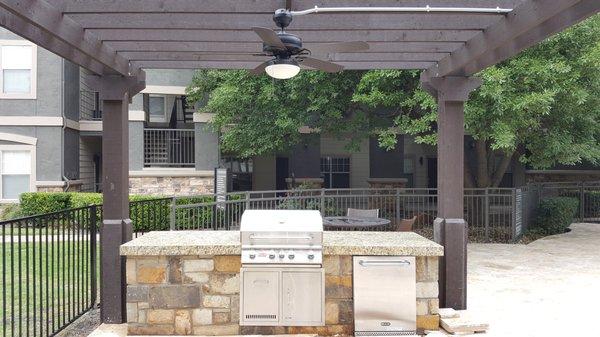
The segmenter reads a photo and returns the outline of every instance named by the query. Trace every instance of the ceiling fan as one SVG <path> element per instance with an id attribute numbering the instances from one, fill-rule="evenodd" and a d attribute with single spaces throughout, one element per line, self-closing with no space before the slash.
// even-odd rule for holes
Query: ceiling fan
<path id="1" fill-rule="evenodd" d="M 339 72 L 343 70 L 343 66 L 335 63 L 311 57 L 311 51 L 335 53 L 352 52 L 365 50 L 369 49 L 369 45 L 363 41 L 333 43 L 317 45 L 310 50 L 303 47 L 302 39 L 295 35 L 286 32 L 284 28 L 288 27 L 292 20 L 292 14 L 289 10 L 283 9 L 278 9 L 274 14 L 273 19 L 276 24 L 281 30 L 276 32 L 268 28 L 260 27 L 252 27 L 252 30 L 260 37 L 263 42 L 263 53 L 254 55 L 261 56 L 268 56 L 272 58 L 262 63 L 255 68 L 251 70 L 252 74 L 259 75 L 264 71 L 271 77 L 279 79 L 288 79 L 295 76 L 299 73 L 301 65 L 331 73 Z"/>

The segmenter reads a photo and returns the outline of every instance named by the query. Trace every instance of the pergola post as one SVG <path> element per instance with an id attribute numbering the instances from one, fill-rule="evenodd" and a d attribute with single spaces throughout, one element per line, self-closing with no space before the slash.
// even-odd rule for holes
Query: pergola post
<path id="1" fill-rule="evenodd" d="M 466 282 L 467 268 L 467 224 L 464 218 L 464 102 L 468 99 L 469 93 L 481 84 L 481 79 L 469 77 L 443 77 L 429 79 L 429 82 L 423 83 L 424 88 L 437 98 L 438 106 L 438 166 L 438 216 L 434 222 L 434 240 L 445 247 L 444 257 L 440 260 L 439 281 L 439 295 L 441 307 L 450 307 L 456 309 L 466 309 L 466 302 L 467 286 Z"/>
<path id="2" fill-rule="evenodd" d="M 101 320 L 105 323 L 126 323 L 125 297 L 126 291 L 125 259 L 120 256 L 119 249 L 120 245 L 132 239 L 132 224 L 129 217 L 128 184 L 129 169 L 128 150 L 128 105 L 131 97 L 141 90 L 145 84 L 143 77 L 129 77 L 108 75 L 100 77 L 92 76 L 89 81 L 92 88 L 99 91 L 102 104 L 103 137 L 102 142 L 103 223 L 100 231 L 101 273 L 100 288 Z"/>

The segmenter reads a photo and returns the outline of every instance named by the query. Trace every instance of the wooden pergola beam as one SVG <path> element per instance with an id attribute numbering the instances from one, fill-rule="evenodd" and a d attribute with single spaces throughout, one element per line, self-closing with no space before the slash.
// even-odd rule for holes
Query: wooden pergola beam
<path id="1" fill-rule="evenodd" d="M 165 61 L 149 60 L 147 61 L 131 61 L 132 66 L 147 69 L 254 69 L 258 64 L 258 62 L 246 61 Z M 436 63 L 434 62 L 384 62 L 377 62 L 379 69 L 425 69 Z M 373 69 L 373 62 L 367 61 L 360 62 L 338 62 L 348 70 L 366 70 Z"/>
<path id="2" fill-rule="evenodd" d="M 90 59 L 102 64 L 107 68 L 123 75 L 130 75 L 130 71 L 128 61 L 121 56 L 117 55 L 115 51 L 106 46 L 99 40 L 84 30 L 82 26 L 67 16 L 64 16 L 60 10 L 43 0 L 4 0 L 0 2 L 0 7 L 16 16 L 28 24 L 37 27 L 46 34 L 37 36 L 39 38 L 31 41 L 39 45 L 49 44 L 48 41 L 44 41 L 44 38 L 55 38 L 60 40 L 74 49 L 84 54 Z"/>
<path id="3" fill-rule="evenodd" d="M 338 30 L 377 30 L 400 29 L 427 30 L 441 30 L 484 29 L 505 15 L 500 14 L 478 13 L 344 13 L 323 15 L 319 14 L 302 16 L 295 19 L 291 26 L 296 31 L 330 29 L 334 28 Z M 74 13 L 66 15 L 80 24 L 86 29 L 188 29 L 223 30 L 247 30 L 254 26 L 260 26 L 276 28 L 272 20 L 273 13 L 259 13 L 253 14 L 231 13 L 129 13 L 116 12 L 103 14 L 93 13 Z"/>
<path id="4" fill-rule="evenodd" d="M 519 37 L 538 27 L 547 21 L 564 15 L 572 7 L 582 2 L 590 2 L 595 9 L 589 15 L 598 11 L 600 4 L 599 0 L 561 0 L 545 1 L 531 0 L 526 2 L 470 40 L 461 48 L 442 60 L 436 65 L 427 70 L 421 77 L 426 78 L 441 77 L 450 75 L 457 76 L 463 76 L 475 73 L 483 69 L 478 67 L 471 67 L 467 74 L 464 67 L 468 64 L 477 64 L 478 59 L 495 50 L 506 46 Z M 519 50 L 514 48 L 512 53 L 504 53 L 503 57 L 492 58 L 489 62 L 481 62 L 494 64 L 516 54 Z M 533 45 L 548 36 L 530 36 L 531 40 L 527 41 L 526 45 Z M 568 21 L 574 24 L 581 19 L 571 17 Z"/>
<path id="5" fill-rule="evenodd" d="M 290 27 L 287 32 L 301 36 L 304 43 L 356 41 L 375 42 L 466 42 L 482 30 L 422 30 L 400 29 L 370 31 L 366 30 L 336 30 L 328 29 L 316 31 L 312 30 L 298 31 Z M 177 29 L 167 30 L 151 28 L 147 29 L 87 29 L 100 39 L 107 42 L 112 41 L 127 41 L 131 42 L 146 41 L 198 42 L 259 42 L 257 35 L 250 29 L 236 31 L 226 30 Z"/>
<path id="6" fill-rule="evenodd" d="M 111 0 L 53 0 L 63 8 L 65 13 L 104 13 L 127 12 L 152 13 L 227 13 L 231 12 L 244 13 L 268 13 L 272 14 L 275 9 L 287 7 L 287 2 L 283 0 L 267 0 L 253 1 L 225 0 L 139 0 L 117 1 Z M 424 6 L 424 2 L 420 0 L 404 0 L 400 2 L 396 0 L 379 0 L 375 3 L 369 3 L 362 0 L 339 0 L 335 1 L 293 0 L 292 10 L 299 10 L 313 8 L 316 4 L 320 7 L 390 6 L 397 7 L 411 7 Z M 523 0 L 428 0 L 426 5 L 444 7 L 489 7 L 494 8 L 498 6 L 505 8 L 511 8 L 519 4 Z"/>
<path id="7" fill-rule="evenodd" d="M 37 41 L 38 45 L 53 52 L 62 57 L 91 71 L 96 74 L 102 74 L 112 71 L 95 60 L 75 49 L 61 40 L 36 27 L 29 24 L 17 16 L 13 15 L 5 10 L 0 8 L 0 25 L 12 31 L 17 32 L 22 37 L 30 41 Z"/>

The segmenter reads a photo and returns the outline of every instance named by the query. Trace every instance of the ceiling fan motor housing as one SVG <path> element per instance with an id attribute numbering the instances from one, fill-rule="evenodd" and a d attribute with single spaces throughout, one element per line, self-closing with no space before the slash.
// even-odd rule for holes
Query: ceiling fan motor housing
<path id="1" fill-rule="evenodd" d="M 291 23 L 293 18 L 291 13 L 289 10 L 283 9 L 277 9 L 274 14 L 273 16 L 273 20 L 279 28 L 280 27 L 283 31 Z"/>
<path id="2" fill-rule="evenodd" d="M 287 50 L 282 50 L 270 45 L 263 43 L 263 52 L 275 55 L 276 56 L 280 55 L 283 56 L 287 55 L 288 56 L 297 54 L 303 50 L 302 44 L 302 40 L 298 36 L 284 32 L 277 32 L 277 35 L 285 46 L 286 46 Z"/>

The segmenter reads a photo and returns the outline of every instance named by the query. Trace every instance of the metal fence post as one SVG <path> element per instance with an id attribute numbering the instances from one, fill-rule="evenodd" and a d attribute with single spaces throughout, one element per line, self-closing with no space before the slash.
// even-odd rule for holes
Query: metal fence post
<path id="1" fill-rule="evenodd" d="M 580 183 L 580 199 L 579 197 L 580 201 L 579 204 L 580 222 L 583 222 L 584 220 L 585 204 L 585 200 L 584 183 L 582 180 Z"/>
<path id="2" fill-rule="evenodd" d="M 245 209 L 250 209 L 250 193 L 251 192 L 247 191 L 245 193 Z"/>
<path id="3" fill-rule="evenodd" d="M 320 209 L 322 216 L 325 216 L 325 189 L 322 188 L 320 192 Z"/>
<path id="4" fill-rule="evenodd" d="M 490 206 L 489 193 L 489 188 L 486 187 L 484 193 L 484 204 L 485 202 L 484 209 L 484 228 L 485 236 L 486 240 L 489 240 L 489 210 Z"/>
<path id="5" fill-rule="evenodd" d="M 97 221 L 98 223 L 97 214 L 97 205 L 92 205 L 89 210 L 90 214 L 89 224 L 90 240 L 90 267 L 91 305 L 95 304 L 97 299 L 97 237 Z"/>
<path id="6" fill-rule="evenodd" d="M 176 197 L 173 197 L 171 203 L 170 222 L 170 230 L 176 230 L 176 223 L 175 225 L 176 219 Z"/>
<path id="7" fill-rule="evenodd" d="M 512 203 L 511 228 L 512 236 L 511 240 L 512 242 L 516 241 L 518 237 L 517 228 L 516 223 L 517 225 L 517 206 L 516 193 L 517 189 L 513 187 L 512 192 Z"/>
<path id="8" fill-rule="evenodd" d="M 401 189 L 397 188 L 395 190 L 395 214 L 396 226 L 399 226 L 401 220 L 400 211 L 400 190 Z"/>

